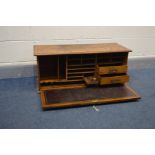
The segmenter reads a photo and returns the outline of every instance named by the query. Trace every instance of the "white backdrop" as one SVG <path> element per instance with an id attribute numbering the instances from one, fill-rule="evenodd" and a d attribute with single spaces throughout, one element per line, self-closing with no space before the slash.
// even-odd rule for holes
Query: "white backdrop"
<path id="1" fill-rule="evenodd" d="M 69 27 L 71 26 L 53 27 L 55 26 L 47 27 L 37 27 L 27 26 L 23 27 L 3 26 L 0 29 L 0 65 L 4 65 L 8 63 L 14 64 L 26 62 L 29 63 L 35 62 L 35 58 L 33 55 L 33 44 L 60 44 L 83 43 L 94 43 L 113 42 L 117 42 L 124 45 L 133 50 L 133 53 L 130 54 L 130 57 L 136 57 L 143 56 L 148 57 L 155 56 L 155 27 L 115 27 L 117 26 L 109 27 L 105 26 L 101 27 L 95 26 L 80 26 L 82 27 L 77 26 Z"/>

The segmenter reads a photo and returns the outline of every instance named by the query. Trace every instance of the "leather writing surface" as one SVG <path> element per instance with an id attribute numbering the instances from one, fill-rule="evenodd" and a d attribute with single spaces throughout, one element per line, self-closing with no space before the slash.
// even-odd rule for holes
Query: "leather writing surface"
<path id="1" fill-rule="evenodd" d="M 135 97 L 135 95 L 131 90 L 126 87 L 122 85 L 117 85 L 117 86 L 99 87 L 80 88 L 72 89 L 54 90 L 48 90 L 44 92 L 46 98 L 47 104 L 57 103 L 68 102 L 77 101 L 88 100 L 101 99 L 118 98 Z"/>

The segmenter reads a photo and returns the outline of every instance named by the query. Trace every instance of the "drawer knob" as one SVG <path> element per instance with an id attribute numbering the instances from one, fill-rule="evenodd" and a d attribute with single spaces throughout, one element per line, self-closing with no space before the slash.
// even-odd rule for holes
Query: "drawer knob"
<path id="1" fill-rule="evenodd" d="M 117 71 L 117 69 L 112 69 L 108 72 L 112 73 L 116 73 Z"/>

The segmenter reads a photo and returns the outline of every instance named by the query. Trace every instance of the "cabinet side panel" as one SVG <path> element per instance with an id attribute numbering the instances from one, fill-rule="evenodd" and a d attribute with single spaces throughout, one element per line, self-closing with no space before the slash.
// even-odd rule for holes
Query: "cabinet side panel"
<path id="1" fill-rule="evenodd" d="M 37 88 L 39 92 L 40 90 L 40 69 L 39 62 L 39 58 L 37 56 L 37 66 L 36 70 L 37 68 L 37 73 L 36 78 L 37 76 L 37 82 L 36 80 L 37 84 Z"/>

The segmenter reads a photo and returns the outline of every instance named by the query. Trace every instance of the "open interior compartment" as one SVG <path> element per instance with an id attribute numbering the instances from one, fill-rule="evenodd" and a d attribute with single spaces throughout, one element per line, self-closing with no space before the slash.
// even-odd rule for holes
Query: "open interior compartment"
<path id="1" fill-rule="evenodd" d="M 60 80 L 65 80 L 66 78 L 66 69 L 65 71 L 66 65 L 66 57 L 64 56 L 40 56 L 39 58 L 38 56 L 38 61 L 39 73 L 40 81 L 43 82 L 50 81 L 52 82 Z"/>
<path id="2" fill-rule="evenodd" d="M 42 56 L 38 56 L 38 60 L 39 78 L 40 87 L 54 86 L 58 85 L 71 84 L 75 84 L 84 83 L 83 77 L 87 77 L 95 75 L 96 65 L 101 66 L 116 66 L 123 65 L 127 64 L 127 59 L 128 53 L 103 53 L 101 54 L 82 54 L 66 55 L 62 55 Z"/>

